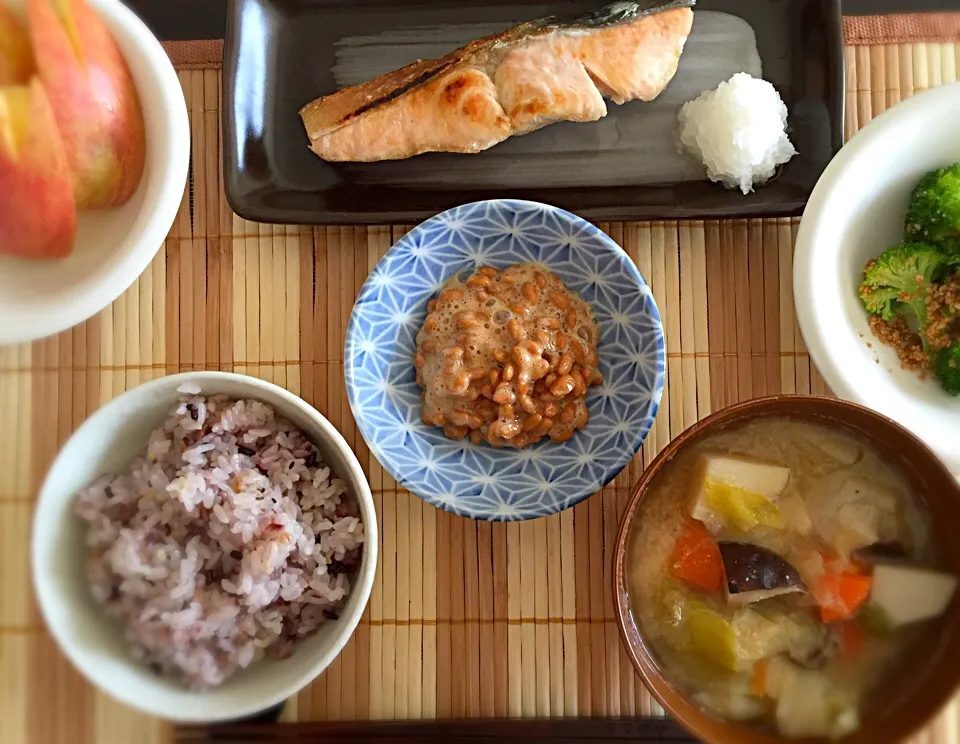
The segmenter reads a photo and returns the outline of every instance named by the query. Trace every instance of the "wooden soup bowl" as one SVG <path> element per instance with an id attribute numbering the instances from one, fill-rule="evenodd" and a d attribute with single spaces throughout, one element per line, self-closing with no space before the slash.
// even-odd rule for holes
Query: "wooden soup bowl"
<path id="1" fill-rule="evenodd" d="M 861 406 L 835 399 L 800 396 L 774 396 L 738 404 L 708 416 L 673 440 L 645 471 L 630 500 L 621 523 L 614 550 L 614 601 L 622 640 L 638 674 L 662 707 L 692 734 L 708 744 L 782 744 L 798 740 L 780 736 L 770 725 L 729 722 L 706 712 L 674 686 L 645 641 L 632 612 L 626 581 L 627 552 L 639 505 L 666 466 L 686 448 L 726 428 L 769 417 L 785 417 L 821 425 L 856 436 L 869 445 L 905 477 L 929 520 L 935 551 L 941 568 L 960 577 L 960 485 L 933 452 L 911 433 L 889 419 Z M 935 620 L 908 656 L 882 680 L 862 708 L 860 729 L 841 740 L 845 744 L 882 744 L 902 741 L 930 722 L 960 686 L 960 590 L 943 615 Z M 804 739 L 807 743 L 829 741 L 825 739 Z"/>

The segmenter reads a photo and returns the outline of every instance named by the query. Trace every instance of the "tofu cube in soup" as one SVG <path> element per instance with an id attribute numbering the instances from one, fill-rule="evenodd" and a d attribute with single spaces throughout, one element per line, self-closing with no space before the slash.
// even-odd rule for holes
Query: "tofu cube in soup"
<path id="1" fill-rule="evenodd" d="M 699 474 L 694 478 L 690 512 L 691 516 L 705 524 L 709 530 L 715 534 L 726 528 L 734 528 L 746 532 L 758 526 L 780 528 L 784 527 L 784 520 L 777 503 L 778 498 L 787 485 L 790 475 L 789 468 L 763 463 L 742 458 L 705 453 L 702 458 Z"/>
<path id="2" fill-rule="evenodd" d="M 870 607 L 881 614 L 883 622 L 892 629 L 940 616 L 949 604 L 956 590 L 957 580 L 954 576 L 929 569 L 905 565 L 886 564 L 877 566 L 874 570 L 872 591 L 869 601 Z"/>

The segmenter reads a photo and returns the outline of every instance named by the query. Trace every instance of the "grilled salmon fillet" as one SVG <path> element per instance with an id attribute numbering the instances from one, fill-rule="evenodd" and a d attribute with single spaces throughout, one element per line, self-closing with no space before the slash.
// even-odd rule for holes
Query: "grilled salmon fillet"
<path id="1" fill-rule="evenodd" d="M 478 153 L 512 136 L 525 134 L 559 121 L 591 122 L 607 115 L 606 97 L 619 105 L 634 100 L 650 101 L 658 96 L 673 78 L 692 25 L 694 0 L 646 0 L 639 2 L 618 2 L 569 23 L 549 18 L 522 24 L 502 33 L 475 41 L 439 59 L 419 61 L 360 85 L 346 88 L 308 103 L 300 112 L 313 152 L 330 162 L 369 162 L 404 159 L 428 152 Z"/>

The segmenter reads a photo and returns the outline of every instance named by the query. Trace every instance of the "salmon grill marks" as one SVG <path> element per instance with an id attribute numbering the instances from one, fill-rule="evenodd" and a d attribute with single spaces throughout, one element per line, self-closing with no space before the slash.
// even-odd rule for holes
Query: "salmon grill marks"
<path id="1" fill-rule="evenodd" d="M 511 132 L 510 122 L 497 101 L 493 83 L 484 71 L 467 67 L 456 67 L 413 89 L 387 104 L 381 105 L 357 117 L 350 122 L 312 140 L 311 149 L 325 160 L 348 161 L 367 161 L 402 158 L 427 151 L 478 152 L 507 138 Z"/>
<path id="2" fill-rule="evenodd" d="M 512 136 L 525 134 L 559 121 L 590 122 L 607 116 L 605 97 L 619 104 L 634 100 L 653 101 L 672 80 L 693 22 L 692 0 L 644 0 L 637 2 L 618 2 L 569 23 L 550 18 L 523 24 L 499 34 L 475 41 L 438 60 L 419 61 L 360 85 L 347 88 L 310 102 L 299 111 L 313 151 L 325 161 L 366 162 L 402 159 L 429 152 L 478 153 Z"/>
<path id="3" fill-rule="evenodd" d="M 431 69 L 421 74 L 410 82 L 399 88 L 392 90 L 380 98 L 364 105 L 345 116 L 344 123 L 365 113 L 400 96 L 405 92 L 417 86 L 430 80 L 443 71 L 444 67 Z"/>
<path id="4" fill-rule="evenodd" d="M 459 91 L 467 84 L 467 80 L 464 78 L 458 78 L 447 85 L 444 92 L 447 102 L 454 103 L 457 99 Z"/>
<path id="5" fill-rule="evenodd" d="M 307 134 L 312 140 L 350 123 L 363 115 L 395 100 L 405 93 L 431 81 L 454 64 L 455 59 L 448 62 L 429 60 L 417 62 L 383 76 L 362 86 L 351 87 L 316 100 L 304 106 L 300 113 L 307 129 Z"/>

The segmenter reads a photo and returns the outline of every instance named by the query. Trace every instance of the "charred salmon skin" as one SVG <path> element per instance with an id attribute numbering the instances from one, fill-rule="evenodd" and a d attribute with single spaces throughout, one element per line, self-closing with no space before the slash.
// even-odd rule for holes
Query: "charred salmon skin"
<path id="1" fill-rule="evenodd" d="M 592 122 L 607 115 L 606 98 L 620 104 L 635 100 L 650 101 L 657 97 L 673 78 L 692 25 L 694 0 L 641 0 L 617 3 L 568 22 L 552 17 L 529 22 L 471 43 L 439 59 L 420 61 L 362 84 L 346 88 L 308 103 L 299 111 L 314 153 L 330 162 L 368 162 L 403 159 L 429 152 L 480 153 L 512 136 L 525 134 L 559 121 Z"/>

